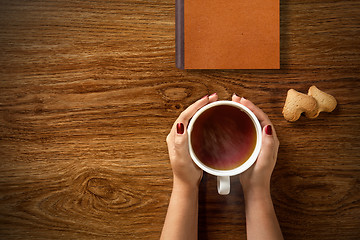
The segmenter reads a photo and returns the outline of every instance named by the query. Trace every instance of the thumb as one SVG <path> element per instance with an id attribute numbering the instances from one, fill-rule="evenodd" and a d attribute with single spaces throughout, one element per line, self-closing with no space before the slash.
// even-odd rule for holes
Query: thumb
<path id="1" fill-rule="evenodd" d="M 262 145 L 260 153 L 258 159 L 261 165 L 267 165 L 271 163 L 273 163 L 270 165 L 275 165 L 277 151 L 274 137 L 272 127 L 271 125 L 267 125 L 263 128 L 262 135 Z"/>
<path id="2" fill-rule="evenodd" d="M 175 138 L 174 141 L 176 149 L 180 150 L 181 151 L 185 150 L 187 146 L 187 130 L 184 125 L 183 123 L 177 123 L 176 130 Z"/>

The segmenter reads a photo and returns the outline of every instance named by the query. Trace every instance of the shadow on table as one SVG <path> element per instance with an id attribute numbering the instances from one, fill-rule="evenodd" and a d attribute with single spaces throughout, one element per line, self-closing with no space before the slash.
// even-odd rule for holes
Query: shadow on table
<path id="1" fill-rule="evenodd" d="M 204 173 L 203 179 L 200 184 L 199 195 L 199 225 L 198 229 L 199 233 L 199 239 L 203 240 L 210 239 L 245 239 L 245 216 L 243 195 L 241 185 L 239 180 L 239 176 L 235 176 L 231 177 L 231 191 L 229 195 L 224 196 L 217 194 L 217 181 L 215 176 Z"/>

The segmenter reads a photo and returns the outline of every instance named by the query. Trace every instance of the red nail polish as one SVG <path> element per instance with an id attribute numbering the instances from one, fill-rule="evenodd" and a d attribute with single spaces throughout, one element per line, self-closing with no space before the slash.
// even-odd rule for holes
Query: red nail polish
<path id="1" fill-rule="evenodd" d="M 272 129 L 271 125 L 267 125 L 265 128 L 265 133 L 268 135 L 272 135 Z"/>
<path id="2" fill-rule="evenodd" d="M 177 133 L 179 134 L 183 134 L 184 132 L 184 127 L 183 123 L 177 123 Z"/>

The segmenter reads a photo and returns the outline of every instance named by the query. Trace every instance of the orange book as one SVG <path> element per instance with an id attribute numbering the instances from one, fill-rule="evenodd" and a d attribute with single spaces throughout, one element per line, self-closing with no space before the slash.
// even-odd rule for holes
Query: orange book
<path id="1" fill-rule="evenodd" d="M 280 69 L 280 29 L 279 0 L 176 0 L 176 66 L 181 69 Z"/>

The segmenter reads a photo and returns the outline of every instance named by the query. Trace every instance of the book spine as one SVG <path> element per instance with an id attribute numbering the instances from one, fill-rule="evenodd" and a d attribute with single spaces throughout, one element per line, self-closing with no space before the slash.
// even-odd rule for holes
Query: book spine
<path id="1" fill-rule="evenodd" d="M 175 57 L 176 67 L 180 69 L 184 69 L 184 0 L 175 0 Z"/>

